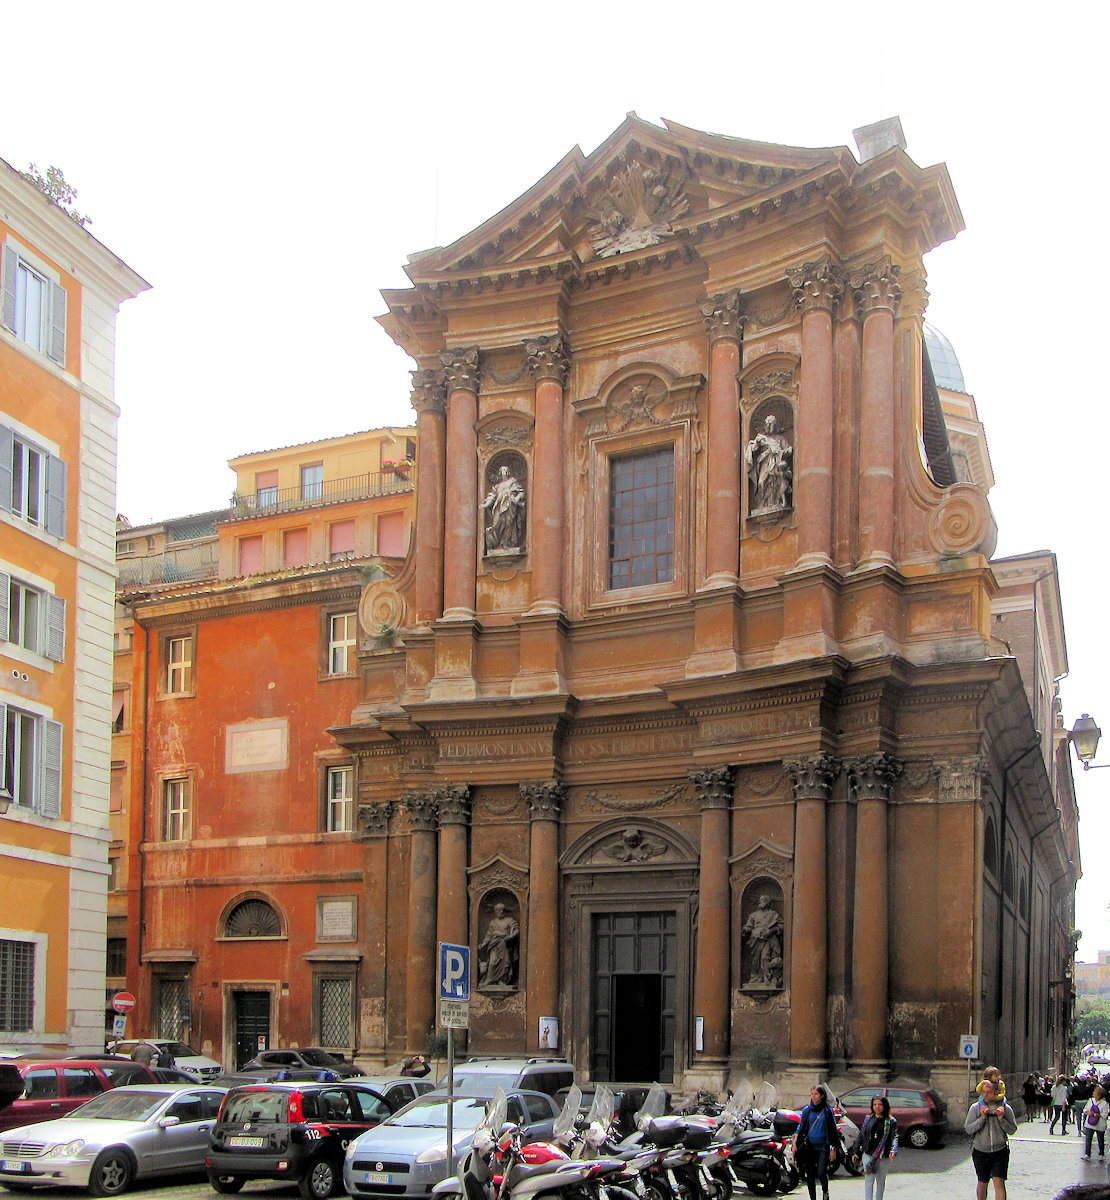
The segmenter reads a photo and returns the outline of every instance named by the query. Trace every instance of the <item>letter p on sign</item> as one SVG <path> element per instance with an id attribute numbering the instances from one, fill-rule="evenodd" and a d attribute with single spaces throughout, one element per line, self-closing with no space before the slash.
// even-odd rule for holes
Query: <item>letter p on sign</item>
<path id="1" fill-rule="evenodd" d="M 445 943 L 439 943 L 439 968 L 438 991 L 440 999 L 470 1001 L 470 950 L 468 946 Z"/>

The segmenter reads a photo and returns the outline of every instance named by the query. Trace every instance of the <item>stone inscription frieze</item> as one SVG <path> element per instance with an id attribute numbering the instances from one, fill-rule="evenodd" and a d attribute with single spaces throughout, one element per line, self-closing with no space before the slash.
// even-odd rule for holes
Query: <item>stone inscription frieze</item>
<path id="1" fill-rule="evenodd" d="M 701 724 L 701 742 L 711 744 L 719 744 L 819 727 L 820 717 L 817 708 L 800 707 L 766 712 L 741 714 L 731 717 L 708 720 Z"/>
<path id="2" fill-rule="evenodd" d="M 632 733 L 583 738 L 572 742 L 567 751 L 566 758 L 568 762 L 584 762 L 602 759 L 636 757 L 656 754 L 683 753 L 690 750 L 697 742 L 697 736 L 693 730 L 681 730 L 637 734 Z"/>
<path id="3" fill-rule="evenodd" d="M 549 738 L 537 737 L 533 738 L 509 738 L 501 740 L 471 741 L 441 741 L 439 745 L 439 761 L 499 761 L 519 758 L 528 759 L 551 756 L 551 742 Z"/>

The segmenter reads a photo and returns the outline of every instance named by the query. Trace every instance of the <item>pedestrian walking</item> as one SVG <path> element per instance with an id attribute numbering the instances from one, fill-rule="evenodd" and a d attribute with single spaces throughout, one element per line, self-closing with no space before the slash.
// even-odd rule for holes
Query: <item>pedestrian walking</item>
<path id="1" fill-rule="evenodd" d="M 1090 1160 L 1093 1140 L 1097 1135 L 1100 1158 L 1105 1158 L 1105 1133 L 1110 1112 L 1110 1105 L 1101 1086 L 1096 1086 L 1092 1098 L 1085 1104 L 1081 1124 L 1085 1140 L 1084 1150 L 1081 1159 Z"/>
<path id="2" fill-rule="evenodd" d="M 1061 1124 L 1061 1134 L 1067 1134 L 1068 1104 L 1068 1088 L 1067 1077 L 1059 1074 L 1051 1091 L 1052 1114 L 1049 1132 L 1054 1136 L 1056 1123 L 1059 1118 Z"/>
<path id="3" fill-rule="evenodd" d="M 1026 1121 L 1031 1122 L 1040 1109 L 1037 1098 L 1037 1081 L 1034 1074 L 1030 1072 L 1022 1086 L 1021 1096 L 1025 1109 Z"/>
<path id="4" fill-rule="evenodd" d="M 883 1200 L 886 1177 L 898 1152 L 898 1128 L 896 1119 L 891 1115 L 888 1098 L 876 1095 L 871 1101 L 871 1110 L 863 1125 L 852 1152 L 853 1157 L 857 1159 L 865 1181 L 865 1200 Z"/>
<path id="5" fill-rule="evenodd" d="M 988 1080 L 983 1083 L 980 1097 L 969 1109 L 965 1123 L 965 1130 L 972 1138 L 972 1158 L 977 1180 L 976 1200 L 986 1200 L 988 1183 L 993 1181 L 995 1200 L 1006 1200 L 1006 1183 L 1009 1159 L 1008 1137 L 1017 1131 L 1017 1123 L 1011 1107 L 997 1096 L 993 1082 Z"/>
<path id="6" fill-rule="evenodd" d="M 1047 1076 L 1042 1076 L 1039 1081 L 1038 1088 L 1038 1100 L 1042 1122 L 1047 1124 L 1051 1108 L 1051 1086 Z"/>
<path id="7" fill-rule="evenodd" d="M 1073 1119 L 1078 1136 L 1084 1136 L 1082 1115 L 1094 1092 L 1095 1080 L 1088 1075 L 1078 1075 L 1073 1079 L 1069 1093 Z"/>
<path id="8" fill-rule="evenodd" d="M 826 1085 L 819 1083 L 811 1091 L 811 1101 L 803 1108 L 793 1142 L 795 1160 L 806 1180 L 810 1200 L 816 1200 L 816 1185 L 820 1181 L 823 1200 L 828 1200 L 829 1168 L 840 1145 L 840 1137 Z"/>
<path id="9" fill-rule="evenodd" d="M 132 1060 L 149 1067 L 157 1054 L 157 1049 L 150 1042 L 142 1041 L 134 1047 L 131 1056 Z"/>

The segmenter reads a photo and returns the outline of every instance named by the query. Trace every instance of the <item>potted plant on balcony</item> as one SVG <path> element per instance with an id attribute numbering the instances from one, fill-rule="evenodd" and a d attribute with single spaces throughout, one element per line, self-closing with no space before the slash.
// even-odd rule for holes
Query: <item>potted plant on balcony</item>
<path id="1" fill-rule="evenodd" d="M 411 471 L 414 465 L 413 460 L 407 458 L 399 460 L 383 460 L 381 465 L 383 473 L 393 474 L 402 478 L 407 478 Z"/>

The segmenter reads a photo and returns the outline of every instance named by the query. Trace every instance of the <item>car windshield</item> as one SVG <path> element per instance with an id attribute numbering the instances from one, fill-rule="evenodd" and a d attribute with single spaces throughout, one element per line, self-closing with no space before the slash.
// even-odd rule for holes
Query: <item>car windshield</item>
<path id="1" fill-rule="evenodd" d="M 322 1067 L 330 1067 L 336 1065 L 339 1061 L 333 1056 L 321 1050 L 309 1049 L 305 1049 L 298 1052 L 305 1062 L 313 1066 Z"/>
<path id="2" fill-rule="evenodd" d="M 200 1056 L 196 1050 L 189 1045 L 178 1041 L 158 1043 L 163 1049 L 175 1057 L 198 1057 Z"/>
<path id="3" fill-rule="evenodd" d="M 447 1101 L 445 1096 L 432 1099 L 414 1101 L 404 1109 L 388 1118 L 381 1124 L 413 1128 L 447 1128 Z M 453 1111 L 453 1127 L 455 1131 L 476 1129 L 486 1111 L 487 1099 L 455 1097 Z"/>
<path id="4" fill-rule="evenodd" d="M 165 1100 L 165 1092 L 136 1092 L 118 1088 L 106 1092 L 88 1101 L 68 1114 L 64 1119 L 87 1119 L 91 1118 L 124 1121 L 141 1121 L 153 1114 Z"/>
<path id="5" fill-rule="evenodd" d="M 460 1072 L 456 1071 L 454 1077 L 454 1090 L 458 1092 L 472 1089 L 479 1090 L 494 1089 L 499 1086 L 506 1090 L 527 1085 L 517 1083 L 517 1073 L 508 1074 L 482 1071 L 473 1073 Z M 446 1076 L 440 1085 L 441 1089 L 446 1086 Z"/>

